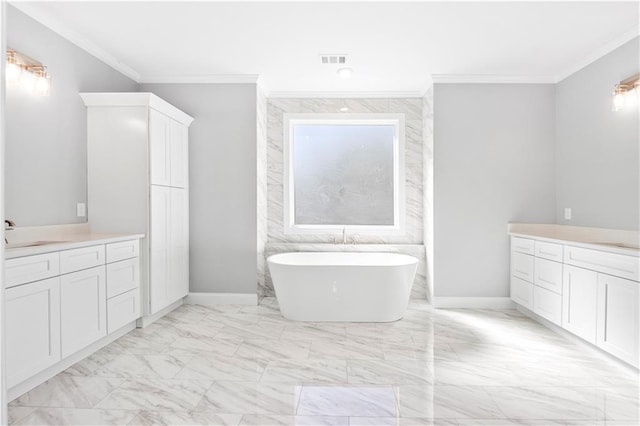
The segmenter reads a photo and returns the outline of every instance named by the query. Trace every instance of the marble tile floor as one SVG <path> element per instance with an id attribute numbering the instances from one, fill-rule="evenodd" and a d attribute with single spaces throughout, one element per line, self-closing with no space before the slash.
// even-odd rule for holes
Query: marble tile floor
<path id="1" fill-rule="evenodd" d="M 275 298 L 264 298 L 259 306 L 182 306 L 147 328 L 133 331 L 10 403 L 9 418 L 10 424 L 143 425 L 479 425 L 640 425 L 638 372 L 621 365 L 538 324 L 514 310 L 435 310 L 424 302 L 412 301 L 404 320 L 383 324 L 347 323 L 302 323 L 285 320 L 280 314 Z"/>

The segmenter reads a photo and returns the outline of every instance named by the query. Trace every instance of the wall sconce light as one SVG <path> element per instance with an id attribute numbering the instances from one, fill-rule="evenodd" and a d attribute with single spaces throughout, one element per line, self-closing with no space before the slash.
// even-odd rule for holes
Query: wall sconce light
<path id="1" fill-rule="evenodd" d="M 613 111 L 618 111 L 622 109 L 635 106 L 638 104 L 640 95 L 640 74 L 638 74 L 626 79 L 615 85 L 612 95 L 612 107 Z"/>
<path id="2" fill-rule="evenodd" d="M 46 66 L 14 50 L 8 49 L 5 70 L 6 84 L 9 86 L 20 86 L 32 93 L 44 96 L 49 96 L 51 87 L 51 79 L 47 72 Z"/>

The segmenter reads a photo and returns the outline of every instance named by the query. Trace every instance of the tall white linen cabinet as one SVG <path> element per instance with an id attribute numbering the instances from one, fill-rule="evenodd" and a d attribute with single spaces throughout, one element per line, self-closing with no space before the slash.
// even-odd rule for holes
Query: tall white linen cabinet
<path id="1" fill-rule="evenodd" d="M 189 223 L 188 128 L 194 119 L 152 93 L 80 93 L 87 108 L 88 157 L 88 217 L 92 232 L 145 233 L 141 248 L 141 271 L 143 314 L 142 324 L 176 305 L 189 291 Z"/>

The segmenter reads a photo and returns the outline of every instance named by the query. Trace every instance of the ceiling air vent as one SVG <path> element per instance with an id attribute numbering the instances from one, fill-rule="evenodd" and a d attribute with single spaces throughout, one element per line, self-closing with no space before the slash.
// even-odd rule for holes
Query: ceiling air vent
<path id="1" fill-rule="evenodd" d="M 321 56 L 320 54 L 321 62 L 322 64 L 333 65 L 342 65 L 346 64 L 347 56 L 346 54 L 322 54 Z"/>

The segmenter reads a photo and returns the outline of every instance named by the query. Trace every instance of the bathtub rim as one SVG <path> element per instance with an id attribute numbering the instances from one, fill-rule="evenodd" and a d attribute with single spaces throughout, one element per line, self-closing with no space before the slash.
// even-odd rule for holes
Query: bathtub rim
<path id="1" fill-rule="evenodd" d="M 404 253 L 382 252 L 350 251 L 301 251 L 297 252 L 286 252 L 269 255 L 266 260 L 269 265 L 275 265 L 287 267 L 377 267 L 375 268 L 384 267 L 400 267 L 420 264 L 418 258 Z M 315 263 L 293 262 L 283 262 L 278 259 L 289 256 L 308 256 L 313 254 L 324 256 L 333 256 L 348 257 L 348 255 L 365 255 L 365 257 L 385 255 L 389 255 L 395 258 L 405 259 L 404 262 L 373 263 L 357 262 L 347 262 L 343 263 L 333 262 Z"/>

